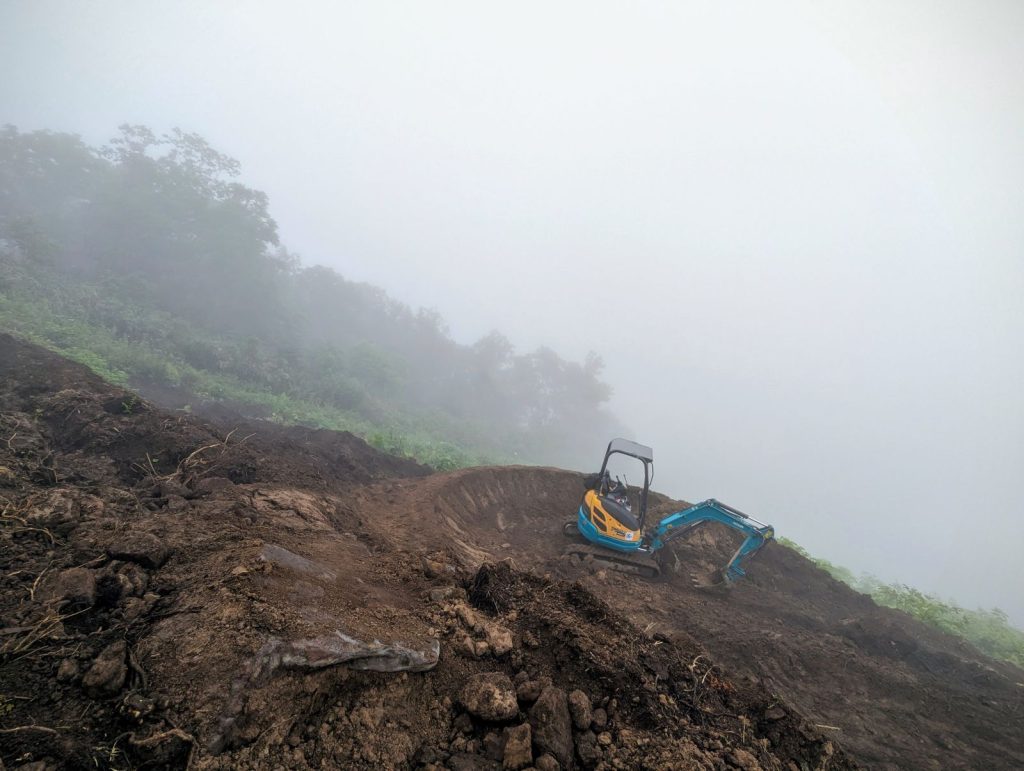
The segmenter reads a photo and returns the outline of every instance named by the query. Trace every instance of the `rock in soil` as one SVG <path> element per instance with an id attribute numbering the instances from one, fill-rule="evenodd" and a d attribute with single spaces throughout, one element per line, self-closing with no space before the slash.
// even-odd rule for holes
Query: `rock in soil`
<path id="1" fill-rule="evenodd" d="M 597 764 L 601 757 L 601 752 L 598 745 L 597 738 L 593 731 L 587 730 L 576 735 L 576 749 L 577 755 L 585 768 L 592 768 Z"/>
<path id="2" fill-rule="evenodd" d="M 151 569 L 159 568 L 166 562 L 170 555 L 170 551 L 158 537 L 148 533 L 130 533 L 119 538 L 110 544 L 107 549 L 107 553 L 113 558 L 133 562 Z"/>
<path id="3" fill-rule="evenodd" d="M 517 689 L 516 694 L 519 701 L 526 705 L 530 705 L 536 702 L 543 690 L 552 684 L 551 677 L 542 677 L 535 680 L 528 680 L 520 684 Z"/>
<path id="4" fill-rule="evenodd" d="M 500 762 L 503 758 L 505 745 L 505 737 L 501 734 L 495 731 L 491 731 L 485 735 L 482 744 L 484 753 L 489 759 Z"/>
<path id="5" fill-rule="evenodd" d="M 576 689 L 568 693 L 568 705 L 573 724 L 576 729 L 580 731 L 584 731 L 590 727 L 592 720 L 592 711 L 590 698 L 582 690 Z"/>
<path id="6" fill-rule="evenodd" d="M 532 762 L 532 731 L 529 723 L 525 723 L 518 726 L 505 729 L 505 744 L 503 756 L 503 769 L 514 771 L 528 767 Z"/>
<path id="7" fill-rule="evenodd" d="M 556 758 L 550 754 L 543 754 L 535 761 L 535 766 L 538 771 L 560 771 L 560 765 Z"/>
<path id="8" fill-rule="evenodd" d="M 460 694 L 460 701 L 469 713 L 485 721 L 500 722 L 513 719 L 519 712 L 516 694 L 511 681 L 505 674 L 498 672 L 487 672 L 474 675 L 467 681 Z"/>
<path id="9" fill-rule="evenodd" d="M 452 724 L 453 729 L 464 734 L 470 734 L 473 729 L 473 723 L 471 715 L 468 713 L 463 713 L 456 717 Z"/>
<path id="10" fill-rule="evenodd" d="M 533 743 L 539 753 L 549 752 L 565 767 L 569 767 L 573 757 L 573 744 L 571 722 L 565 691 L 555 686 L 549 686 L 543 691 L 530 711 L 529 718 L 533 733 Z"/>

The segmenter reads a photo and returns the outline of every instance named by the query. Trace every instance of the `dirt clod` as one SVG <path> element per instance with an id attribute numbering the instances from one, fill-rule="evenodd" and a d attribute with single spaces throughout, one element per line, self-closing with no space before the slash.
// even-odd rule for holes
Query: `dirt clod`
<path id="1" fill-rule="evenodd" d="M 575 739 L 577 756 L 585 768 L 592 768 L 597 764 L 601 757 L 601 752 L 599 748 L 596 735 L 592 731 L 588 730 L 578 733 Z"/>
<path id="2" fill-rule="evenodd" d="M 574 727 L 580 731 L 586 730 L 590 727 L 593 717 L 591 703 L 590 699 L 585 692 L 575 689 L 568 694 L 568 706 Z"/>
<path id="3" fill-rule="evenodd" d="M 64 570 L 59 573 L 52 588 L 47 587 L 49 595 L 61 602 L 74 606 L 90 607 L 95 603 L 97 588 L 96 574 L 91 570 L 85 568 L 77 567 Z"/>
<path id="4" fill-rule="evenodd" d="M 505 656 L 513 649 L 514 645 L 512 634 L 507 628 L 495 622 L 489 622 L 484 625 L 484 632 L 487 642 L 493 655 L 500 658 Z"/>
<path id="5" fill-rule="evenodd" d="M 531 727 L 528 722 L 521 725 L 505 729 L 505 740 L 502 763 L 504 769 L 514 771 L 528 767 L 532 762 L 532 738 Z"/>
<path id="6" fill-rule="evenodd" d="M 218 477 L 214 476 L 201 479 L 194 484 L 193 493 L 194 496 L 202 496 L 213 495 L 228 490 L 235 485 L 231 480 L 224 477 Z"/>
<path id="7" fill-rule="evenodd" d="M 78 678 L 80 670 L 78 664 L 74 659 L 66 658 L 61 661 L 57 669 L 56 678 L 59 683 L 72 683 Z"/>
<path id="8" fill-rule="evenodd" d="M 518 700 L 525 705 L 532 705 L 540 696 L 544 689 L 552 685 L 551 678 L 546 676 L 533 680 L 526 680 L 517 687 L 516 694 Z"/>
<path id="9" fill-rule="evenodd" d="M 536 759 L 535 766 L 538 771 L 560 771 L 561 766 L 553 755 L 545 753 L 541 755 Z"/>
<path id="10" fill-rule="evenodd" d="M 128 671 L 127 660 L 127 649 L 125 641 L 119 641 L 106 646 L 94 660 L 82 679 L 82 685 L 88 695 L 94 698 L 103 698 L 117 694 L 124 686 Z"/>
<path id="11" fill-rule="evenodd" d="M 544 689 L 531 709 L 529 715 L 530 724 L 533 731 L 533 742 L 538 753 L 550 753 L 566 768 L 572 762 L 573 752 L 573 742 L 570 715 L 565 691 L 555 686 L 550 686 Z"/>
<path id="12" fill-rule="evenodd" d="M 518 706 L 512 682 L 505 674 L 498 672 L 486 672 L 474 675 L 467 681 L 460 694 L 460 701 L 469 713 L 485 721 L 498 722 L 513 719 L 518 713 Z"/>
<path id="13" fill-rule="evenodd" d="M 736 767 L 745 771 L 761 771 L 762 767 L 754 755 L 745 750 L 737 748 L 730 751 L 729 759 Z"/>
<path id="14" fill-rule="evenodd" d="M 136 563 L 145 567 L 153 569 L 162 567 L 170 555 L 170 549 L 156 536 L 149 533 L 132 533 L 120 537 L 111 543 L 107 548 L 107 552 L 112 558 Z"/>

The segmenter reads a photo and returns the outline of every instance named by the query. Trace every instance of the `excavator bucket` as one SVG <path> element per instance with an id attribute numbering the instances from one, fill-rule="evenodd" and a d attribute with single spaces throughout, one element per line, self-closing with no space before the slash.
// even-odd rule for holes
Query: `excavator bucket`
<path id="1" fill-rule="evenodd" d="M 691 583 L 695 588 L 708 589 L 732 585 L 721 568 L 709 571 L 702 571 L 695 574 L 691 575 Z"/>
<path id="2" fill-rule="evenodd" d="M 713 498 L 663 518 L 658 524 L 652 542 L 652 549 L 656 552 L 678 538 L 709 522 L 718 522 L 747 536 L 729 561 L 722 568 L 701 573 L 693 577 L 693 583 L 697 586 L 704 588 L 730 584 L 746 575 L 742 565 L 775 536 L 773 528 Z"/>
<path id="3" fill-rule="evenodd" d="M 660 565 L 663 573 L 670 573 L 687 576 L 691 585 L 699 589 L 710 589 L 720 587 L 729 587 L 731 584 L 722 568 L 715 568 L 705 563 L 697 566 L 688 561 L 683 559 L 672 549 L 664 549 L 656 553 L 658 557 L 657 561 Z M 699 527 L 701 523 L 697 523 L 692 529 Z"/>

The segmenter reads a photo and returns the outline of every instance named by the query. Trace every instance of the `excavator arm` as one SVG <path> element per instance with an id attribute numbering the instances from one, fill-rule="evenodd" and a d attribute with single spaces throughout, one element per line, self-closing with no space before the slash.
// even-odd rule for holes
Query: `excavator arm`
<path id="1" fill-rule="evenodd" d="M 673 540 L 685 534 L 703 522 L 716 521 L 745 534 L 746 538 L 721 572 L 725 581 L 729 583 L 746 575 L 742 565 L 745 559 L 755 553 L 768 541 L 774 537 L 773 527 L 757 521 L 738 510 L 713 499 L 710 499 L 662 518 L 657 524 L 649 547 L 652 552 L 660 549 Z"/>

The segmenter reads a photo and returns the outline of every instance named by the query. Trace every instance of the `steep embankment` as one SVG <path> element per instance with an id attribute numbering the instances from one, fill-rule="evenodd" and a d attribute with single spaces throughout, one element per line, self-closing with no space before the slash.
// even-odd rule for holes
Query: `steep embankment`
<path id="1" fill-rule="evenodd" d="M 396 512 L 417 522 L 408 540 L 423 550 L 449 548 L 457 559 L 472 565 L 510 557 L 519 568 L 577 581 L 650 634 L 685 634 L 696 640 L 733 675 L 765 687 L 796 708 L 862 762 L 873 767 L 929 768 L 978 767 L 1018 768 L 1024 765 L 1024 671 L 988 658 L 960 639 L 936 630 L 900 612 L 882 608 L 785 547 L 770 543 L 753 561 L 748 579 L 728 589 L 698 589 L 693 578 L 728 561 L 741 539 L 723 527 L 709 526 L 675 549 L 676 572 L 655 583 L 617 573 L 574 566 L 562 558 L 561 526 L 579 503 L 580 475 L 552 469 L 506 467 L 471 469 L 415 481 L 386 482 L 361 491 L 360 508 L 373 528 L 397 528 Z M 653 510 L 669 512 L 685 504 L 658 497 Z"/>
<path id="2" fill-rule="evenodd" d="M 562 560 L 560 526 L 579 500 L 580 476 L 555 469 L 483 468 L 443 474 L 379 453 L 350 435 L 261 424 L 211 426 L 189 415 L 163 412 L 47 352 L 0 336 L 0 759 L 10 767 L 36 760 L 51 768 L 411 767 L 498 768 L 608 767 L 818 769 L 856 767 L 1024 767 L 1024 675 L 841 586 L 801 557 L 780 547 L 767 548 L 750 570 L 751 579 L 729 592 L 692 589 L 687 572 L 726 560 L 732 535 L 708 529 L 679 549 L 680 571 L 655 584 Z"/>

